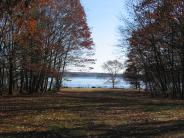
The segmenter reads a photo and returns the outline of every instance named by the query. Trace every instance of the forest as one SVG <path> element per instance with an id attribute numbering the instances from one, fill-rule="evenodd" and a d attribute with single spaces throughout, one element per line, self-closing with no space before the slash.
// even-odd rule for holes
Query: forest
<path id="1" fill-rule="evenodd" d="M 184 0 L 142 0 L 138 2 L 136 1 L 132 7 L 132 23 L 126 28 L 128 31 L 127 36 L 127 40 L 129 44 L 128 49 L 128 54 L 127 67 L 126 71 L 124 75 L 131 83 L 137 87 L 140 85 L 140 82 L 144 82 L 147 91 L 151 93 L 151 95 L 156 96 L 184 99 Z M 121 32 L 124 33 L 124 28 L 121 28 Z"/>
<path id="2" fill-rule="evenodd" d="M 93 42 L 89 28 L 86 21 L 86 16 L 83 8 L 79 0 L 6 0 L 0 1 L 0 94 L 5 93 L 12 95 L 12 93 L 21 94 L 44 93 L 48 90 L 57 89 L 58 91 L 62 84 L 62 77 L 68 64 L 77 66 L 77 64 L 81 66 L 87 62 L 93 62 L 93 60 L 89 58 L 89 52 L 92 53 L 93 47 Z M 53 87 L 53 78 L 56 81 Z M 52 79 L 50 83 L 48 83 L 48 79 Z"/>

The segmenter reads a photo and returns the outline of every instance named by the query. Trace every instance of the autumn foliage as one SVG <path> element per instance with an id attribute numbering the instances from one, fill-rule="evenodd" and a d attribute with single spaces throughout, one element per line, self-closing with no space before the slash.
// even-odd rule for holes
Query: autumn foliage
<path id="1" fill-rule="evenodd" d="M 0 93 L 9 91 L 9 94 L 15 93 L 43 93 L 49 90 L 61 88 L 64 73 L 67 66 L 73 64 L 75 58 L 90 58 L 82 56 L 88 51 L 92 50 L 93 42 L 90 30 L 87 24 L 85 12 L 79 0 L 60 0 L 62 1 L 54 0 L 10 0 L 0 2 Z"/>
<path id="2" fill-rule="evenodd" d="M 136 67 L 142 80 L 145 84 L 145 89 L 151 92 L 152 95 L 157 95 L 167 97 L 179 98 L 184 99 L 184 1 L 182 0 L 140 0 L 134 7 L 134 26 L 129 30 L 131 35 L 128 40 L 130 45 L 129 50 L 129 56 L 127 72 L 125 73 L 130 74 L 132 66 Z M 135 74 L 136 72 L 131 75 Z"/>

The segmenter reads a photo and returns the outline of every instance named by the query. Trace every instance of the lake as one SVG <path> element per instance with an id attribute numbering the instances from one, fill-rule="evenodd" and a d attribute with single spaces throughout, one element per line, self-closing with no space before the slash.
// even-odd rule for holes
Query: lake
<path id="1" fill-rule="evenodd" d="M 110 83 L 106 83 L 107 79 L 108 78 L 98 77 L 67 77 L 69 78 L 65 78 L 65 79 L 64 83 L 63 83 L 65 87 L 74 87 L 89 88 L 95 87 L 96 88 L 111 88 L 112 86 L 112 84 Z M 130 87 L 129 83 L 124 80 L 122 79 L 124 78 L 120 78 L 118 79 L 119 81 L 118 85 L 117 83 L 115 87 L 118 88 L 128 88 Z"/>

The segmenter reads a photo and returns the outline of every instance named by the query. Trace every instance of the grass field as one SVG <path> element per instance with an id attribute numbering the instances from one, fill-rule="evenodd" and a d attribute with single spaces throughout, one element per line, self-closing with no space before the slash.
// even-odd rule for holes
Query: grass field
<path id="1" fill-rule="evenodd" d="M 6 97 L 0 98 L 0 138 L 75 138 L 79 137 L 90 138 L 120 138 L 129 137 L 134 138 L 138 137 L 142 138 L 155 137 L 169 138 L 184 137 L 184 101 L 152 98 L 145 94 L 146 93 L 129 90 L 111 89 L 64 89 L 56 94 L 42 97 Z"/>

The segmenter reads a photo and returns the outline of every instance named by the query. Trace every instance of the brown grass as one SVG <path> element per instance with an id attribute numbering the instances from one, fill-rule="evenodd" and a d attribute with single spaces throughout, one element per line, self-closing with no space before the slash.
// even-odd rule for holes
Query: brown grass
<path id="1" fill-rule="evenodd" d="M 167 137 L 184 137 L 184 102 L 177 100 L 169 100 L 157 99 L 149 97 L 146 93 L 131 90 L 113 89 L 63 89 L 56 94 L 40 97 L 8 97 L 0 98 L 0 138 L 60 138 L 64 137 L 68 138 L 83 137 L 106 138 L 110 137 L 114 138 L 125 137 Z"/>

